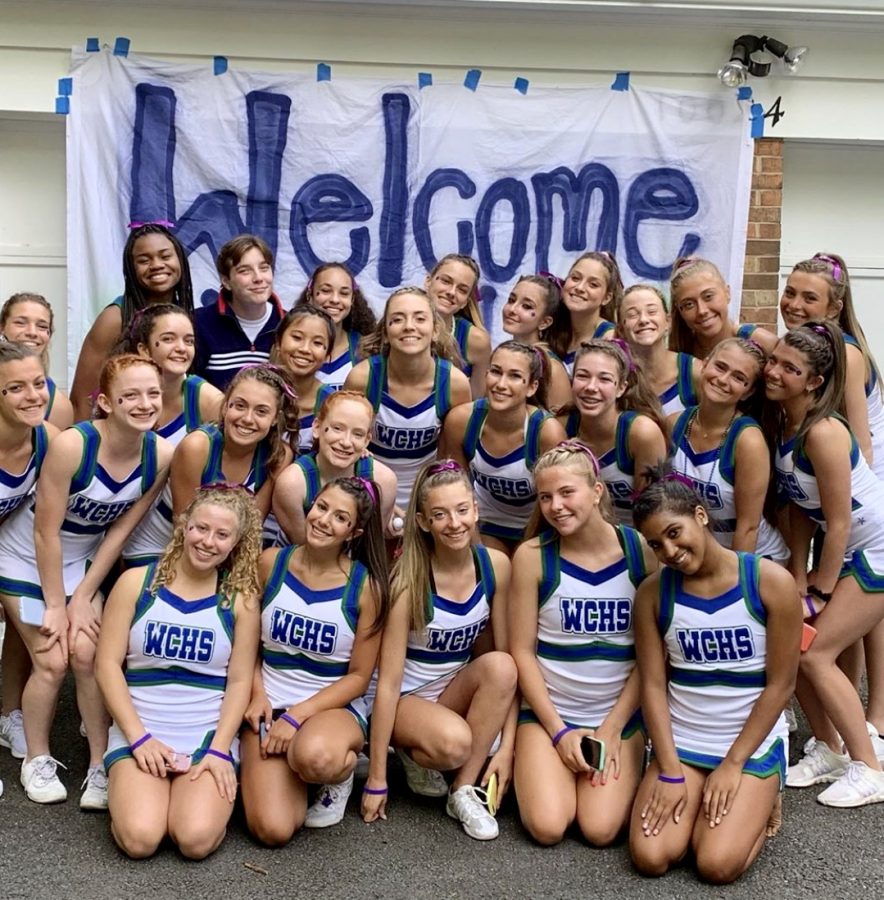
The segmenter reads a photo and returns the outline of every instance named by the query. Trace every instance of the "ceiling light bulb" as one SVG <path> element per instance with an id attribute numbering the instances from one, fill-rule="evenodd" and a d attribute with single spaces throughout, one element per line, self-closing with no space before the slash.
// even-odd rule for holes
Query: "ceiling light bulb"
<path id="1" fill-rule="evenodd" d="M 789 74 L 795 74 L 802 66 L 809 52 L 809 48 L 805 47 L 790 47 L 786 52 L 784 58 L 784 65 L 785 71 Z"/>
<path id="2" fill-rule="evenodd" d="M 720 69 L 718 71 L 717 75 L 722 84 L 731 88 L 742 86 L 747 80 L 748 74 L 746 66 L 740 61 L 731 60 Z"/>

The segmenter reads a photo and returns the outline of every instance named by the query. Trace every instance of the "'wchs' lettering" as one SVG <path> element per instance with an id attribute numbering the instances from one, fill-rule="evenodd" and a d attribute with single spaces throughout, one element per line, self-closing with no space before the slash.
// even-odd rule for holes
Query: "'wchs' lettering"
<path id="1" fill-rule="evenodd" d="M 496 497 L 509 499 L 526 500 L 532 499 L 535 494 L 534 483 L 529 479 L 510 479 L 493 476 L 472 469 L 475 484 L 483 488 Z"/>
<path id="2" fill-rule="evenodd" d="M 688 476 L 694 488 L 705 502 L 708 509 L 722 509 L 723 505 L 721 497 L 720 488 L 717 484 L 696 479 Z"/>
<path id="3" fill-rule="evenodd" d="M 376 443 L 385 448 L 398 451 L 414 451 L 428 449 L 435 446 L 439 430 L 438 426 L 420 429 L 406 429 L 380 424 L 376 424 Z"/>
<path id="4" fill-rule="evenodd" d="M 136 503 L 135 499 L 125 501 L 109 502 L 95 500 L 78 494 L 72 500 L 68 507 L 68 513 L 92 524 L 103 525 L 112 523 L 130 509 Z"/>
<path id="5" fill-rule="evenodd" d="M 313 619 L 281 609 L 274 609 L 271 619 L 270 639 L 304 651 L 327 655 L 333 654 L 335 650 L 338 625 Z"/>
<path id="6" fill-rule="evenodd" d="M 676 636 L 686 662 L 709 663 L 731 662 L 750 659 L 756 655 L 753 636 L 749 627 L 744 625 L 735 627 L 692 629 L 676 629 Z"/>
<path id="7" fill-rule="evenodd" d="M 146 624 L 143 651 L 145 656 L 186 662 L 207 663 L 212 659 L 216 634 L 212 629 L 186 626 L 163 622 L 150 621 Z"/>
<path id="8" fill-rule="evenodd" d="M 562 597 L 560 601 L 560 609 L 563 633 L 596 634 L 625 634 L 632 628 L 632 602 L 626 598 L 603 599 Z"/>
<path id="9" fill-rule="evenodd" d="M 429 651 L 443 653 L 469 651 L 479 634 L 484 628 L 489 618 L 485 617 L 480 621 L 459 628 L 449 629 L 440 629 L 428 628 L 426 646 Z"/>

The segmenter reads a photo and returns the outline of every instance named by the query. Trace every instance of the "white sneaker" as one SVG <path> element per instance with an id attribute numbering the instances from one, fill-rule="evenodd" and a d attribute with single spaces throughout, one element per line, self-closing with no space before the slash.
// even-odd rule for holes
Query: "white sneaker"
<path id="1" fill-rule="evenodd" d="M 460 821 L 466 833 L 471 837 L 478 840 L 490 840 L 498 837 L 499 831 L 496 819 L 492 816 L 479 796 L 477 789 L 472 785 L 465 785 L 455 791 L 449 792 L 446 807 L 446 811 L 449 816 Z"/>
<path id="2" fill-rule="evenodd" d="M 866 722 L 867 728 L 871 741 L 873 749 L 877 758 L 880 762 L 884 763 L 884 740 L 878 732 L 873 724 Z"/>
<path id="3" fill-rule="evenodd" d="M 89 768 L 80 789 L 84 789 L 80 799 L 80 810 L 100 811 L 108 809 L 108 778 L 102 765 L 98 765 Z"/>
<path id="4" fill-rule="evenodd" d="M 798 728 L 797 717 L 791 705 L 788 705 L 785 709 L 784 713 L 789 733 L 791 734 L 797 732 Z"/>
<path id="5" fill-rule="evenodd" d="M 439 797 L 446 796 L 449 792 L 449 787 L 443 775 L 438 771 L 425 768 L 416 763 L 408 754 L 397 748 L 396 753 L 402 763 L 405 773 L 408 786 L 413 793 L 428 797 Z"/>
<path id="6" fill-rule="evenodd" d="M 24 759 L 27 754 L 27 747 L 24 734 L 22 714 L 21 709 L 11 711 L 8 715 L 0 715 L 0 747 L 9 748 L 12 756 L 18 759 Z"/>
<path id="7" fill-rule="evenodd" d="M 850 758 L 845 754 L 837 754 L 831 751 L 825 743 L 816 740 L 811 747 L 797 764 L 788 768 L 786 780 L 786 786 L 795 788 L 812 786 L 821 783 L 835 782 L 845 774 Z"/>
<path id="8" fill-rule="evenodd" d="M 58 766 L 65 767 L 50 755 L 46 754 L 35 757 L 29 761 L 23 761 L 21 769 L 21 783 L 24 788 L 29 799 L 38 803 L 47 804 L 61 802 L 67 800 L 67 790 L 57 776 L 56 772 Z"/>
<path id="9" fill-rule="evenodd" d="M 344 816 L 347 802 L 352 792 L 354 783 L 354 773 L 351 773 L 348 779 L 339 784 L 323 785 L 320 789 L 315 801 L 307 811 L 304 826 L 308 828 L 323 828 L 335 825 L 341 822 Z"/>
<path id="10" fill-rule="evenodd" d="M 0 796 L 1 798 L 4 790 L 2 779 L 0 779 Z"/>
<path id="11" fill-rule="evenodd" d="M 820 794 L 816 799 L 823 805 L 842 808 L 852 808 L 880 802 L 884 802 L 884 772 L 872 769 L 863 762 L 851 760 L 844 775 Z"/>

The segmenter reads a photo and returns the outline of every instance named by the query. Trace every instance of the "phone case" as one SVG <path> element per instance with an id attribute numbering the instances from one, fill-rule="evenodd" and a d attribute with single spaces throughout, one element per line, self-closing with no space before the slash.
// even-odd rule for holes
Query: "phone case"
<path id="1" fill-rule="evenodd" d="M 800 647 L 800 651 L 804 652 L 808 650 L 812 644 L 817 634 L 817 630 L 811 625 L 804 621 Z"/>
<path id="2" fill-rule="evenodd" d="M 43 623 L 43 618 L 46 608 L 45 603 L 38 598 L 21 596 L 20 599 L 20 618 L 23 623 L 37 627 L 41 627 Z"/>
<path id="3" fill-rule="evenodd" d="M 486 790 L 487 802 L 487 807 L 490 814 L 495 817 L 498 807 L 498 777 L 496 773 L 492 773 L 489 779 Z"/>

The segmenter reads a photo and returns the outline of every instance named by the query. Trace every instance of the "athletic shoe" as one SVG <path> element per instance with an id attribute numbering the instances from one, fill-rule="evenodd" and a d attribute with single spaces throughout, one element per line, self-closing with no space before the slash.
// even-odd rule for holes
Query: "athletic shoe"
<path id="1" fill-rule="evenodd" d="M 884 740 L 878 732 L 874 725 L 867 722 L 867 728 L 871 741 L 873 749 L 877 758 L 880 762 L 884 763 Z"/>
<path id="2" fill-rule="evenodd" d="M 880 802 L 884 802 L 884 772 L 872 769 L 863 762 L 851 760 L 847 767 L 846 773 L 817 797 L 818 802 L 824 805 L 841 808 L 852 808 Z"/>
<path id="3" fill-rule="evenodd" d="M 21 709 L 11 711 L 8 716 L 0 714 L 0 747 L 9 748 L 12 756 L 18 759 L 24 759 L 27 754 L 27 747 L 24 733 Z"/>
<path id="4" fill-rule="evenodd" d="M 440 772 L 420 766 L 405 752 L 397 749 L 396 752 L 403 766 L 408 786 L 413 793 L 428 797 L 443 797 L 449 793 L 449 787 L 444 777 Z"/>
<path id="5" fill-rule="evenodd" d="M 80 801 L 80 809 L 86 811 L 100 811 L 108 809 L 108 778 L 102 765 L 97 765 L 89 768 L 86 777 L 81 786 L 83 790 Z"/>
<path id="6" fill-rule="evenodd" d="M 791 705 L 788 705 L 785 709 L 785 720 L 790 734 L 797 732 L 798 728 L 797 717 Z"/>
<path id="7" fill-rule="evenodd" d="M 20 780 L 29 799 L 37 803 L 46 804 L 61 802 L 67 800 L 67 790 L 56 775 L 57 766 L 65 767 L 50 755 L 46 754 L 35 757 L 29 761 L 25 760 L 22 764 Z"/>
<path id="8" fill-rule="evenodd" d="M 320 789 L 315 801 L 307 811 L 304 826 L 308 828 L 323 828 L 335 825 L 341 822 L 344 816 L 347 802 L 352 792 L 354 783 L 354 774 L 352 773 L 345 781 L 339 784 L 323 785 Z"/>
<path id="9" fill-rule="evenodd" d="M 3 783 L 1 778 L 0 781 L 0 797 L 2 797 L 3 792 L 4 788 Z"/>
<path id="10" fill-rule="evenodd" d="M 496 819 L 490 814 L 474 785 L 465 785 L 454 791 L 449 791 L 446 807 L 446 811 L 449 816 L 460 821 L 465 832 L 471 837 L 477 840 L 490 840 L 498 837 L 499 831 Z"/>
<path id="11" fill-rule="evenodd" d="M 835 782 L 844 775 L 850 758 L 845 754 L 837 754 L 831 751 L 825 743 L 816 740 L 813 745 L 797 764 L 788 768 L 786 782 L 787 787 L 807 787 L 821 783 Z"/>

